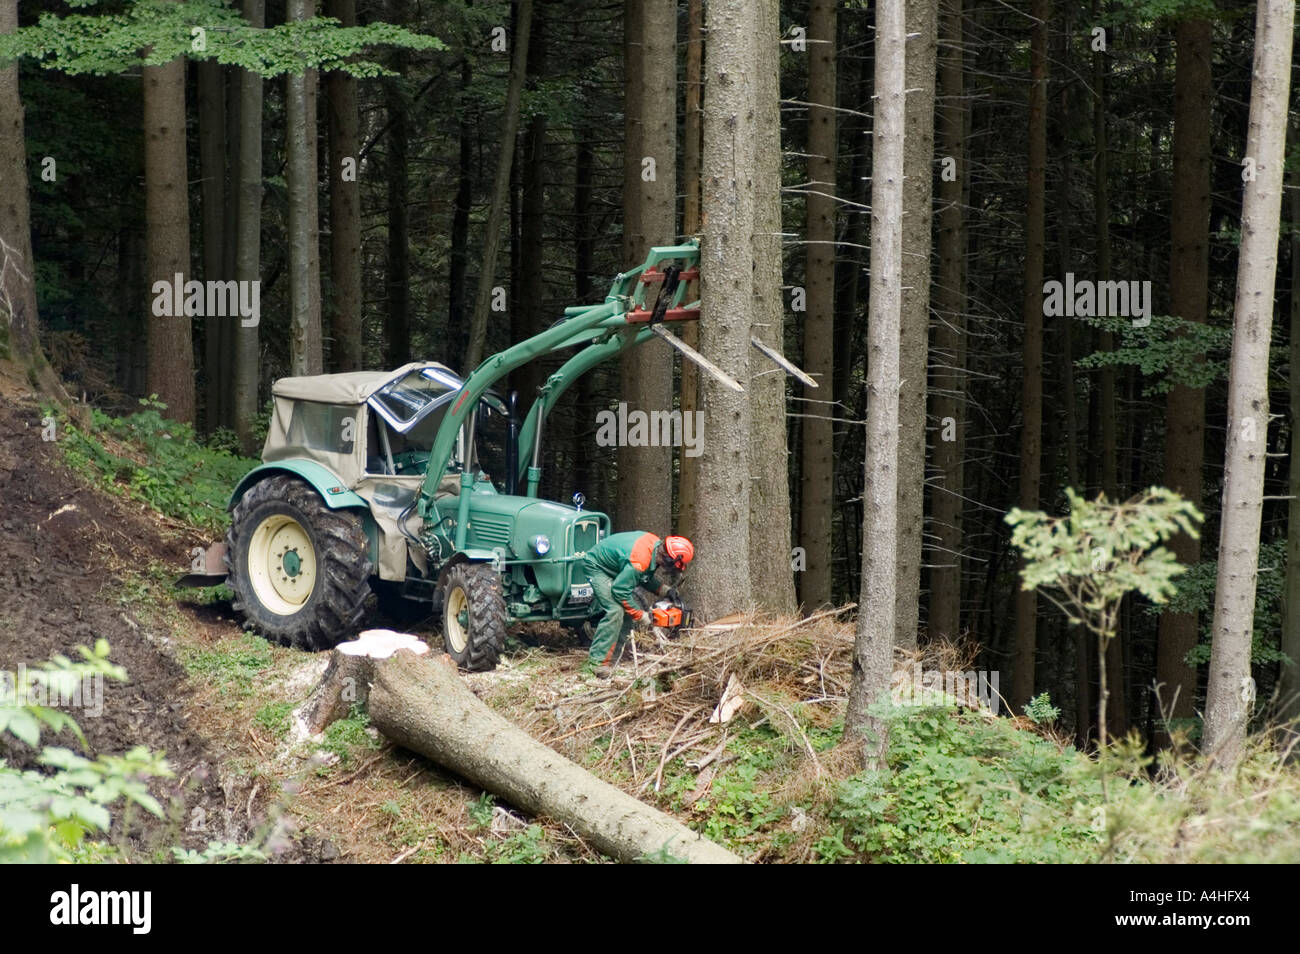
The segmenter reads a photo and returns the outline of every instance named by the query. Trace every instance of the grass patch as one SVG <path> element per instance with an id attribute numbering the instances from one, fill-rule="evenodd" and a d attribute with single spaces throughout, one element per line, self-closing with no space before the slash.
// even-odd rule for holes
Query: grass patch
<path id="1" fill-rule="evenodd" d="M 264 705 L 254 714 L 253 721 L 255 726 L 270 735 L 277 741 L 283 739 L 288 733 L 290 726 L 290 715 L 295 707 L 293 702 L 276 702 Z"/>
<path id="2" fill-rule="evenodd" d="M 191 426 L 164 418 L 160 412 L 166 407 L 155 400 L 141 399 L 142 410 L 120 419 L 92 409 L 91 427 L 84 431 L 71 423 L 60 420 L 58 445 L 69 468 L 99 489 L 144 502 L 157 511 L 213 533 L 223 532 L 229 521 L 226 507 L 232 488 L 259 461 L 232 454 L 224 436 L 219 434 L 207 445 L 198 441 Z M 54 416 L 56 410 L 48 406 L 43 413 Z"/>
<path id="3" fill-rule="evenodd" d="M 273 648 L 263 639 L 251 633 L 246 633 L 234 640 L 230 640 L 213 647 L 205 648 L 181 646 L 178 656 L 188 674 L 199 679 L 214 687 L 219 695 L 240 698 L 250 698 L 254 692 L 254 677 L 271 667 L 274 661 Z"/>
<path id="4" fill-rule="evenodd" d="M 334 722 L 325 731 L 320 748 L 337 756 L 339 767 L 349 767 L 353 762 L 357 751 L 373 751 L 380 748 L 381 744 L 369 730 L 369 716 L 361 707 L 353 706 L 348 717 Z"/>

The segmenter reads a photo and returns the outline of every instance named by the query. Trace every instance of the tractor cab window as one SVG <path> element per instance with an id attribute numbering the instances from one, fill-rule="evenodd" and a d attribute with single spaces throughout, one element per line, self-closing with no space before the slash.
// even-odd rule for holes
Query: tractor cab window
<path id="1" fill-rule="evenodd" d="M 438 368 L 423 368 L 387 385 L 369 398 L 370 413 L 366 436 L 366 473 L 388 475 L 421 475 L 425 473 L 434 441 L 463 383 L 457 376 Z M 484 469 L 480 456 L 486 450 L 489 462 L 495 462 L 503 453 L 504 405 L 498 396 L 490 392 L 480 400 L 479 409 L 459 434 L 448 468 L 455 473 L 465 467 L 467 458 L 474 469 Z M 467 440 L 471 422 L 475 435 L 473 440 Z"/>
<path id="2" fill-rule="evenodd" d="M 423 473 L 435 437 L 452 399 L 463 383 L 457 376 L 438 368 L 422 368 L 387 385 L 368 399 L 371 412 L 366 438 L 366 469 L 367 473 L 405 475 Z"/>
<path id="3" fill-rule="evenodd" d="M 439 368 L 422 368 L 386 385 L 369 399 L 371 405 L 393 430 L 403 434 L 411 429 L 434 408 L 449 400 L 463 383 L 458 377 Z"/>
<path id="4" fill-rule="evenodd" d="M 474 452 L 478 470 L 485 472 L 493 477 L 501 490 L 506 472 L 506 446 L 509 437 L 508 419 L 503 407 L 483 401 L 475 419 Z"/>
<path id="5" fill-rule="evenodd" d="M 358 413 L 356 406 L 336 405 L 297 400 L 293 405 L 292 413 L 284 444 L 314 451 L 350 455 L 353 451 Z"/>

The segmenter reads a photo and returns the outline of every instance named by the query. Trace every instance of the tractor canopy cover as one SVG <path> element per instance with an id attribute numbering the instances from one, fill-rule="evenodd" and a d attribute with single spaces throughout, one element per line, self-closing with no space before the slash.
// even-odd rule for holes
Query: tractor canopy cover
<path id="1" fill-rule="evenodd" d="M 266 463 L 303 458 L 317 461 L 333 470 L 344 487 L 355 488 L 365 475 L 366 457 L 364 407 L 367 403 L 395 430 L 405 431 L 452 397 L 464 383 L 452 370 L 436 362 L 412 362 L 393 371 L 365 371 L 282 378 L 273 384 L 273 413 L 261 459 Z"/>

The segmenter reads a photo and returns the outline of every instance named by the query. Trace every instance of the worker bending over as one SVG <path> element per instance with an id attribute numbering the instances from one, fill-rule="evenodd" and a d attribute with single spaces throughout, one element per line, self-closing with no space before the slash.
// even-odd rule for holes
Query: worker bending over
<path id="1" fill-rule="evenodd" d="M 651 627 L 651 615 L 636 593 L 638 585 L 660 596 L 674 595 L 675 583 L 695 555 L 691 540 L 680 536 L 669 536 L 663 539 L 650 532 L 631 531 L 609 535 L 584 556 L 584 567 L 593 586 L 595 600 L 604 614 L 597 625 L 586 667 L 603 679 L 609 676 L 625 645 L 632 626 Z M 656 570 L 663 570 L 671 582 L 656 578 Z"/>

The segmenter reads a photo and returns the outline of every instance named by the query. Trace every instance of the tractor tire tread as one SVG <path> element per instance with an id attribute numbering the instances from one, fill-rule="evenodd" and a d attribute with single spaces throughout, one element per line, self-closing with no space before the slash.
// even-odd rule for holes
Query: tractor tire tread
<path id="1" fill-rule="evenodd" d="M 486 565 L 462 563 L 450 569 L 443 589 L 443 602 L 446 591 L 459 582 L 465 590 L 469 602 L 468 609 L 470 622 L 466 649 L 463 658 L 457 661 L 461 669 L 471 672 L 488 671 L 496 667 L 504 650 L 508 617 L 499 574 Z"/>
<path id="2" fill-rule="evenodd" d="M 292 475 L 278 474 L 254 484 L 235 506 L 226 539 L 227 549 L 225 560 L 234 597 L 232 607 L 245 615 L 246 626 L 269 639 L 289 647 L 312 651 L 328 649 L 356 635 L 364 618 L 366 597 L 370 594 L 371 561 L 369 555 L 369 541 L 360 517 L 351 510 L 330 510 L 312 486 Z M 285 624 L 273 626 L 254 619 L 249 612 L 251 585 L 241 577 L 235 557 L 242 535 L 255 528 L 244 526 L 250 514 L 267 503 L 283 503 L 302 513 L 308 526 L 304 527 L 316 542 L 319 595 L 313 599 L 311 611 L 285 618 Z"/>

